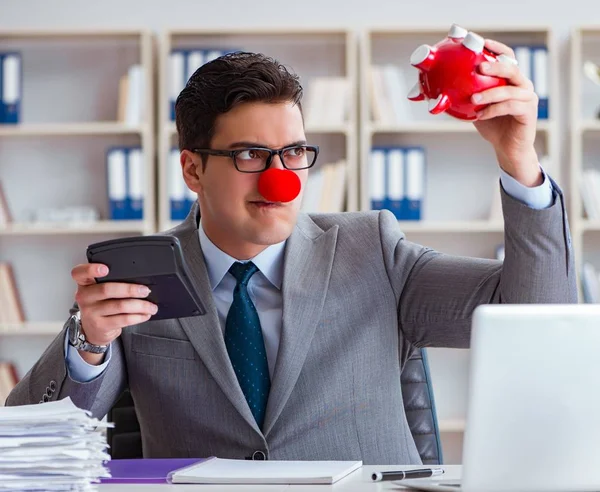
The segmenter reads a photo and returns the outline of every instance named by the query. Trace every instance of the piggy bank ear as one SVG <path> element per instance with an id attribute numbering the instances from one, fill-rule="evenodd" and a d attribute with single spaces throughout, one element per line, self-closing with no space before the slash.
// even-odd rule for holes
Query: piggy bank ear
<path id="1" fill-rule="evenodd" d="M 412 101 L 423 101 L 425 98 L 424 94 L 422 93 L 420 85 L 418 81 L 412 88 L 408 94 L 407 98 Z"/>
<path id="2" fill-rule="evenodd" d="M 456 24 L 453 24 L 450 29 L 448 33 L 448 37 L 450 38 L 457 39 L 461 39 L 465 37 L 468 33 L 468 31 L 460 26 Z"/>
<path id="3" fill-rule="evenodd" d="M 482 53 L 484 49 L 485 44 L 485 40 L 480 36 L 473 32 L 469 32 L 462 41 L 462 45 L 477 54 Z"/>
<path id="4" fill-rule="evenodd" d="M 445 111 L 449 108 L 450 104 L 450 100 L 447 94 L 442 93 L 435 99 L 429 99 L 428 109 L 431 114 L 439 114 Z"/>

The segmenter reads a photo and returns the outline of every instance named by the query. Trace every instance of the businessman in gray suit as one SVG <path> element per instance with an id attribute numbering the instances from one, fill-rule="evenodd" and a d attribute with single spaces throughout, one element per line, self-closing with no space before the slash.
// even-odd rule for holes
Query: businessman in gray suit
<path id="1" fill-rule="evenodd" d="M 131 391 L 140 423 L 144 457 L 205 457 L 317 460 L 362 460 L 366 464 L 417 464 L 421 462 L 404 414 L 399 374 L 410 352 L 418 347 L 469 347 L 472 311 L 483 303 L 577 303 L 574 263 L 563 192 L 540 166 L 534 147 L 538 103 L 531 84 L 514 65 L 498 63 L 482 68 L 487 74 L 507 78 L 510 85 L 481 93 L 481 102 L 490 104 L 473 124 L 497 155 L 505 228 L 505 260 L 501 261 L 447 255 L 407 240 L 390 211 L 311 215 L 299 212 L 302 194 L 289 203 L 268 203 L 257 190 L 259 174 L 268 167 L 292 169 L 304 185 L 316 155 L 305 135 L 301 105 L 302 89 L 296 76 L 275 61 L 258 54 L 237 53 L 208 63 L 196 72 L 178 98 L 176 108 L 182 171 L 187 186 L 198 194 L 198 201 L 182 224 L 168 232 L 179 239 L 197 291 L 208 307 L 205 315 L 172 320 L 148 321 L 156 306 L 146 300 L 147 288 L 117 283 L 96 284 L 94 278 L 108 273 L 101 264 L 80 264 L 71 271 L 78 290 L 66 327 L 8 397 L 7 405 L 35 404 L 67 397 L 102 418 L 126 387 Z M 491 50 L 515 56 L 507 46 L 488 39 Z"/>

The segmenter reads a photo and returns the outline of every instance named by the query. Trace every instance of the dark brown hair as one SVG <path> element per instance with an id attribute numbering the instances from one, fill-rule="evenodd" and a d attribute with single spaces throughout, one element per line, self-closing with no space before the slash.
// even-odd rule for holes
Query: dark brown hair
<path id="1" fill-rule="evenodd" d="M 261 102 L 274 103 L 290 101 L 299 106 L 302 112 L 301 102 L 303 91 L 298 76 L 276 60 L 263 54 L 240 51 L 224 55 L 201 66 L 191 77 L 177 99 L 175 110 L 180 149 L 209 148 L 214 132 L 215 122 L 218 116 L 229 111 L 240 104 L 248 102 Z"/>

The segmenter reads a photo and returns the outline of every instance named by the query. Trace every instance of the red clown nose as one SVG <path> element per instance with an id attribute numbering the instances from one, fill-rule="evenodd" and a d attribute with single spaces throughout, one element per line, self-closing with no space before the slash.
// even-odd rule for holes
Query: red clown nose
<path id="1" fill-rule="evenodd" d="M 301 183 L 297 174 L 289 170 L 283 169 L 270 168 L 263 172 L 259 178 L 258 187 L 259 193 L 267 200 L 271 202 L 289 202 L 295 199 L 299 194 L 301 187 Z"/>

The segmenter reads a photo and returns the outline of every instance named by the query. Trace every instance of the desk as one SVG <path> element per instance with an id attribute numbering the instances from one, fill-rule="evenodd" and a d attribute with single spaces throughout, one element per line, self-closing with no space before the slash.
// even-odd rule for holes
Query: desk
<path id="1" fill-rule="evenodd" d="M 373 471 L 402 470 L 417 468 L 422 468 L 422 466 L 395 466 L 365 466 L 333 485 L 207 485 L 194 484 L 176 485 L 167 484 L 145 485 L 102 484 L 98 486 L 98 492 L 129 492 L 134 491 L 165 492 L 192 492 L 196 491 L 209 492 L 314 492 L 320 491 L 343 492 L 377 492 L 386 490 L 406 491 L 407 489 L 390 482 L 372 482 L 371 475 Z M 462 470 L 460 465 L 441 466 L 446 470 L 444 477 L 448 479 L 455 479 L 460 478 Z"/>

